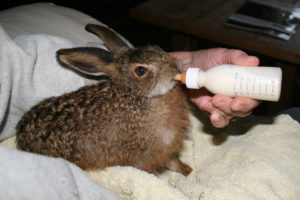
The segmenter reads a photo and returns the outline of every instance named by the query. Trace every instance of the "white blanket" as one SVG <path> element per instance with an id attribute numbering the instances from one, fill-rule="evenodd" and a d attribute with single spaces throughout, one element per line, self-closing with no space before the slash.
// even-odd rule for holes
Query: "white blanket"
<path id="1" fill-rule="evenodd" d="M 286 114 L 273 119 L 262 119 L 255 117 L 251 117 L 241 120 L 224 131 L 204 130 L 204 125 L 194 117 L 191 118 L 193 126 L 189 133 L 189 138 L 185 143 L 184 150 L 180 158 L 190 165 L 194 170 L 187 178 L 180 174 L 169 171 L 157 177 L 130 167 L 113 167 L 101 172 L 89 172 L 88 174 L 95 180 L 111 189 L 125 199 L 147 200 L 148 199 L 181 200 L 185 199 L 218 200 L 231 200 L 235 199 L 244 200 L 298 200 L 300 196 L 300 125 Z M 219 141 L 215 137 L 219 137 Z"/>
<path id="2" fill-rule="evenodd" d="M 105 186 L 121 196 L 123 199 L 142 200 L 156 199 L 171 200 L 186 200 L 191 199 L 200 200 L 230 200 L 234 199 L 243 200 L 298 200 L 300 196 L 300 125 L 288 115 L 281 115 L 273 119 L 267 118 L 250 117 L 239 120 L 226 129 L 219 130 L 208 128 L 196 118 L 191 116 L 192 126 L 189 132 L 189 137 L 185 142 L 184 149 L 181 155 L 181 159 L 187 163 L 195 170 L 187 177 L 171 171 L 167 171 L 157 177 L 148 173 L 132 167 L 121 167 L 119 166 L 108 168 L 102 171 L 88 171 L 87 174 L 97 182 Z M 5 142 L 7 146 L 15 147 L 13 138 Z"/>

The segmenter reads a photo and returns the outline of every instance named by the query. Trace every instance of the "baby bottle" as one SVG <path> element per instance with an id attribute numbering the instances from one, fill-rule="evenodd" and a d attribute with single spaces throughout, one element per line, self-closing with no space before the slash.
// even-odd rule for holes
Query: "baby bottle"
<path id="1" fill-rule="evenodd" d="M 278 101 L 280 97 L 281 90 L 282 72 L 279 67 L 249 67 L 233 65 L 224 64 L 213 67 L 206 71 L 202 71 L 201 69 L 197 68 L 190 68 L 185 72 L 176 75 L 174 79 L 185 83 L 187 88 L 200 89 L 198 88 L 204 87 L 214 94 L 221 94 L 232 97 L 240 96 L 254 99 L 272 101 Z"/>

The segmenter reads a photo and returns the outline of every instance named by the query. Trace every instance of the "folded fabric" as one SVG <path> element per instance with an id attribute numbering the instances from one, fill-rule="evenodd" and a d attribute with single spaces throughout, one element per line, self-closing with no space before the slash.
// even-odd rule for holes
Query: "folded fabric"
<path id="1" fill-rule="evenodd" d="M 88 42 L 100 42 L 96 36 L 85 31 L 84 26 L 89 23 L 100 24 L 104 25 L 102 23 L 88 15 L 73 9 L 55 5 L 55 4 L 44 2 L 42 3 L 37 3 L 19 6 L 9 9 L 0 12 L 0 23 L 6 31 L 8 35 L 12 38 L 14 38 L 20 35 L 39 34 L 46 34 L 68 39 L 75 45 L 82 45 Z"/>
<path id="2" fill-rule="evenodd" d="M 57 200 L 61 199 L 76 200 L 120 200 L 119 197 L 108 189 L 93 181 L 79 168 L 71 163 L 66 161 L 63 159 L 51 158 L 30 153 L 15 150 L 4 147 L 0 147 L 0 188 L 1 186 L 0 195 L 0 199 L 11 200 L 16 200 L 20 199 L 27 200 Z"/>
<path id="3" fill-rule="evenodd" d="M 6 10 L 0 12 L 0 100 L 0 141 L 11 136 L 15 133 L 15 127 L 21 116 L 31 107 L 46 97 L 61 95 L 62 93 L 69 92 L 93 81 L 82 77 L 70 70 L 61 66 L 56 59 L 56 50 L 63 48 L 69 48 L 77 46 L 94 46 L 106 49 L 102 40 L 85 30 L 85 26 L 89 23 L 105 25 L 99 21 L 87 15 L 76 10 L 48 3 L 37 3 L 33 4 L 25 5 Z M 125 42 L 131 45 L 128 41 L 124 39 Z"/>
<path id="4" fill-rule="evenodd" d="M 69 48 L 74 46 L 70 41 L 59 37 L 41 34 L 23 35 L 17 37 L 13 39 L 7 35 L 4 29 L 0 26 L 0 100 L 0 140 L 4 139 L 15 134 L 15 128 L 17 123 L 23 114 L 33 106 L 43 99 L 47 97 L 60 95 L 66 92 L 72 91 L 84 85 L 84 78 L 70 70 L 59 65 L 56 59 L 56 51 L 61 48 Z"/>

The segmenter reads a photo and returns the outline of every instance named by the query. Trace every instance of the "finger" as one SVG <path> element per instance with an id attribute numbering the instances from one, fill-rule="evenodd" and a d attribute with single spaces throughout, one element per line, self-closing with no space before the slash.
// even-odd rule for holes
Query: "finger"
<path id="1" fill-rule="evenodd" d="M 208 96 L 203 96 L 205 97 L 200 97 L 197 102 L 195 102 L 201 110 L 209 116 L 211 123 L 214 127 L 218 128 L 222 128 L 228 125 L 230 121 L 231 118 L 232 120 L 232 116 L 226 114 L 221 111 L 217 108 L 215 108 L 212 104 L 212 98 Z"/>
<path id="2" fill-rule="evenodd" d="M 196 99 L 192 99 L 192 100 L 201 110 L 206 112 L 210 115 L 215 109 L 212 104 L 211 99 L 212 101 L 212 97 L 208 96 L 202 96 L 204 97 L 200 97 Z"/>
<path id="3" fill-rule="evenodd" d="M 217 128 L 222 128 L 228 125 L 230 121 L 231 117 L 232 118 L 231 116 L 225 115 L 222 113 L 218 111 L 213 112 L 210 116 L 210 120 L 212 125 Z"/>
<path id="4" fill-rule="evenodd" d="M 224 113 L 220 110 L 212 105 L 212 97 L 208 96 L 204 96 L 197 99 L 195 99 L 194 103 L 206 114 L 209 116 L 211 123 L 214 127 L 218 128 L 222 128 L 228 125 L 230 121 L 231 118 L 232 120 L 232 116 Z"/>
<path id="5" fill-rule="evenodd" d="M 232 111 L 231 108 L 231 104 L 233 100 L 233 99 L 227 96 L 222 95 L 218 94 L 218 95 L 213 96 L 212 101 L 212 105 L 216 108 L 217 108 L 224 113 L 227 114 L 231 115 Z"/>
<path id="6" fill-rule="evenodd" d="M 249 66 L 257 66 L 259 65 L 259 61 L 257 57 L 253 56 L 243 55 L 244 56 L 237 57 L 232 60 L 232 64 L 236 65 Z"/>
<path id="7" fill-rule="evenodd" d="M 232 102 L 230 107 L 232 111 L 231 114 L 234 116 L 243 117 L 247 116 L 252 113 L 253 109 L 257 107 L 261 102 L 261 101 L 256 100 L 243 97 L 235 97 Z"/>
<path id="8" fill-rule="evenodd" d="M 179 51 L 177 52 L 170 52 L 169 54 L 174 57 L 178 59 L 178 61 L 182 64 L 179 66 L 180 70 L 181 71 L 185 71 L 187 68 L 192 66 L 192 53 L 188 51 Z"/>
<path id="9" fill-rule="evenodd" d="M 191 89 L 187 89 L 186 91 L 192 102 L 194 103 L 205 113 L 209 115 L 216 109 L 214 108 L 213 107 L 211 102 L 212 96 L 211 98 L 211 93 L 207 90 L 204 88 L 202 88 L 198 90 Z"/>
<path id="10" fill-rule="evenodd" d="M 229 59 L 227 61 L 227 63 L 231 64 L 247 66 L 258 66 L 259 64 L 259 60 L 258 58 L 254 56 L 250 56 L 248 55 L 244 52 L 240 50 L 231 50 L 227 52 L 228 56 L 225 58 Z"/>
<path id="11" fill-rule="evenodd" d="M 212 93 L 211 93 L 206 89 L 203 87 L 204 88 L 196 89 L 190 89 L 186 88 L 186 90 L 185 90 L 188 95 L 192 100 L 196 100 L 201 97 L 204 96 L 212 96 Z"/>

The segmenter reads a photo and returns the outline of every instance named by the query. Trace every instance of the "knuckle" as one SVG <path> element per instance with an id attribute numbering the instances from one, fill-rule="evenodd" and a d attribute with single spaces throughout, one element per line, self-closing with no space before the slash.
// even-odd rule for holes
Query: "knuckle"
<path id="1" fill-rule="evenodd" d="M 230 52 L 233 57 L 239 57 L 237 56 L 247 55 L 244 51 L 236 49 L 229 50 L 232 52 Z"/>

